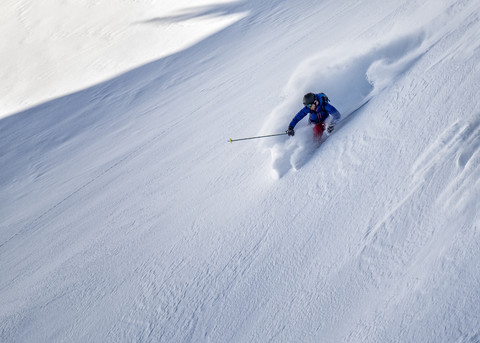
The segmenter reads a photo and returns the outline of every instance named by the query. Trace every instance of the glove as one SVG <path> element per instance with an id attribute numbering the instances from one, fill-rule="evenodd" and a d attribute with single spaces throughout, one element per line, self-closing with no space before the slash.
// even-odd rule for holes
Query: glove
<path id="1" fill-rule="evenodd" d="M 289 136 L 294 136 L 294 128 L 290 126 L 289 126 L 286 132 Z"/>
<path id="2" fill-rule="evenodd" d="M 327 127 L 327 131 L 330 135 L 334 130 L 335 126 L 333 122 L 331 123 L 329 123 Z"/>

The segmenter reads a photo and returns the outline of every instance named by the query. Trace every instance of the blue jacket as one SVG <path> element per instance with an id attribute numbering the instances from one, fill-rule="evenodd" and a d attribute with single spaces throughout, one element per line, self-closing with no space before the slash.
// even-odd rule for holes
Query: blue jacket
<path id="1" fill-rule="evenodd" d="M 319 105 L 313 110 L 305 106 L 298 112 L 292 120 L 289 126 L 294 128 L 296 124 L 308 114 L 310 113 L 309 122 L 314 124 L 321 123 L 326 120 L 330 113 L 333 117 L 335 122 L 339 120 L 341 116 L 337 109 L 333 106 L 328 103 L 328 99 L 323 92 L 315 95 L 319 103 Z M 324 111 L 321 104 L 323 100 L 322 98 L 326 98 L 325 99 Z"/>

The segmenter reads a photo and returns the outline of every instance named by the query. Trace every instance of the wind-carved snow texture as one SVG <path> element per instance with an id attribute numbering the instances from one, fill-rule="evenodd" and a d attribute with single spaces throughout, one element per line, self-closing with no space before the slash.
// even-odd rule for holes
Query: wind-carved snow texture
<path id="1" fill-rule="evenodd" d="M 453 244 L 457 239 L 474 250 L 478 248 L 479 222 L 472 228 L 480 203 L 480 122 L 479 115 L 467 116 L 467 121 L 456 122 L 445 130 L 418 158 L 412 167 L 412 178 L 411 191 L 401 198 L 381 220 L 370 227 L 364 236 L 363 245 L 358 254 L 359 263 L 358 267 L 371 283 L 369 286 L 374 288 L 383 287 L 392 288 L 388 293 L 392 295 L 384 299 L 375 299 L 372 303 L 376 303 L 377 312 L 369 314 L 367 321 L 378 322 L 381 315 L 397 312 L 400 301 L 417 313 L 429 302 L 422 296 L 429 284 L 437 284 L 443 293 L 445 287 L 453 288 L 451 284 L 445 285 L 445 280 L 450 278 L 452 283 L 461 285 L 462 281 L 459 275 L 464 268 L 464 257 L 455 257 L 459 253 Z M 478 342 L 478 333 L 466 336 L 459 342 Z M 401 289 L 410 289 L 414 295 L 411 299 L 406 299 L 407 295 L 402 293 Z M 395 275 L 398 283 L 388 285 L 386 281 L 391 275 Z M 465 305 L 469 307 L 477 307 L 477 300 L 473 298 Z M 439 270 L 426 279 L 429 269 Z M 422 318 L 422 322 L 434 321 L 432 313 L 430 318 Z M 447 313 L 449 308 L 445 308 L 442 312 Z M 403 226 L 404 230 L 394 230 Z"/>
<path id="2" fill-rule="evenodd" d="M 392 38 L 377 46 L 372 46 L 360 55 L 349 55 L 350 48 L 339 48 L 326 51 L 305 61 L 299 66 L 286 87 L 284 100 L 273 110 L 264 126 L 262 131 L 280 132 L 286 129 L 290 121 L 302 106 L 301 97 L 308 92 L 325 92 L 333 105 L 340 111 L 342 118 L 336 129 L 340 129 L 348 117 L 372 98 L 377 95 L 387 86 L 391 84 L 410 67 L 423 52 L 422 45 L 425 39 L 425 34 L 422 30 L 406 36 Z M 295 137 L 289 139 L 279 138 L 264 144 L 265 149 L 269 149 L 272 159 L 271 168 L 273 178 L 279 178 L 286 174 L 290 169 L 298 170 L 308 161 L 318 148 L 327 138 L 325 133 L 321 142 L 314 142 L 312 127 L 308 123 L 308 115 L 296 127 Z M 359 49 L 351 49 L 358 53 Z"/>
<path id="3" fill-rule="evenodd" d="M 451 170 L 450 176 L 445 182 L 445 187 L 441 192 L 437 200 L 444 210 L 465 213 L 468 204 L 476 203 L 480 204 L 480 199 L 478 195 L 480 194 L 480 112 L 469 121 L 463 122 L 459 121 L 446 129 L 423 155 L 419 159 L 413 167 L 414 182 L 419 185 L 431 178 L 439 170 Z"/>

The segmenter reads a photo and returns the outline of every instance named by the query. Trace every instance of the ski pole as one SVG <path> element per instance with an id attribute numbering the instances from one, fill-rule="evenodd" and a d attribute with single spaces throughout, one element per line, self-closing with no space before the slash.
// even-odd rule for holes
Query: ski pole
<path id="1" fill-rule="evenodd" d="M 276 136 L 285 135 L 288 133 L 286 132 L 282 133 L 275 134 L 267 135 L 260 136 L 250 137 L 235 139 L 230 138 L 228 141 L 228 142 L 232 143 L 236 141 L 240 141 L 247 140 L 263 138 Z"/>

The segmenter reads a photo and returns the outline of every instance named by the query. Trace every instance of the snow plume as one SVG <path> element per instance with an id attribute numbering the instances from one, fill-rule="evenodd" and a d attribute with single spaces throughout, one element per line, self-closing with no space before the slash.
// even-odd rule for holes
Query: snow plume
<path id="1" fill-rule="evenodd" d="M 380 43 L 362 49 L 363 42 L 357 42 L 355 48 L 343 46 L 327 50 L 306 60 L 300 64 L 284 90 L 284 100 L 274 109 L 262 130 L 284 131 L 292 118 L 302 106 L 301 101 L 304 94 L 308 92 L 323 92 L 327 94 L 331 102 L 341 113 L 343 121 L 401 76 L 425 52 L 424 43 L 426 35 L 422 30 L 411 34 L 400 37 L 392 37 Z M 312 130 L 308 128 L 308 120 L 306 119 L 297 125 L 295 138 L 287 140 L 283 137 L 265 143 L 265 148 L 270 150 L 272 158 L 272 173 L 275 178 L 281 177 L 292 168 L 297 169 L 307 161 L 316 148 L 312 146 Z M 349 55 L 349 51 L 356 51 L 354 55 Z"/>

